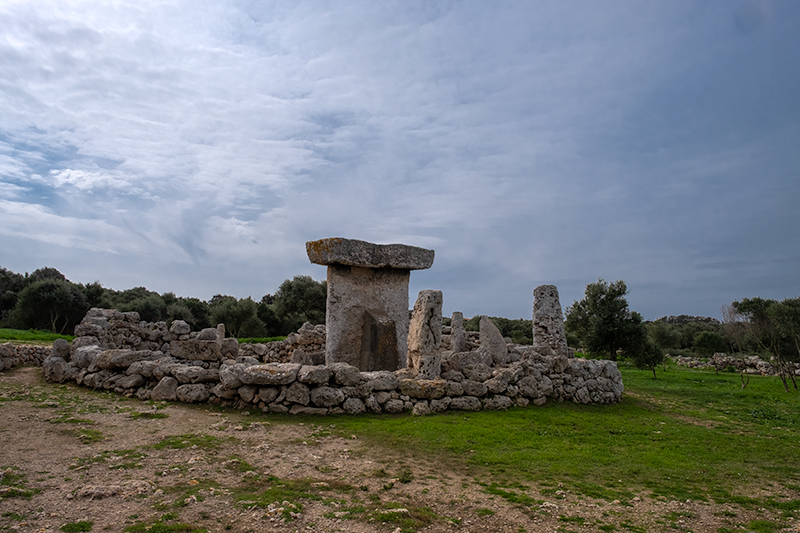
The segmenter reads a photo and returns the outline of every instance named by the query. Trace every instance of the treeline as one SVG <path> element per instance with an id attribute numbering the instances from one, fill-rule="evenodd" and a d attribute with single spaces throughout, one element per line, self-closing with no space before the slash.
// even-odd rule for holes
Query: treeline
<path id="1" fill-rule="evenodd" d="M 265 294 L 258 303 L 250 297 L 241 299 L 226 295 L 215 295 L 210 301 L 180 297 L 169 291 L 163 294 L 140 287 L 119 291 L 105 288 L 98 282 L 86 284 L 73 283 L 55 268 L 45 267 L 23 275 L 0 267 L 0 328 L 47 330 L 62 334 L 72 334 L 89 308 L 96 307 L 138 312 L 142 320 L 150 322 L 185 320 L 195 331 L 224 322 L 229 336 L 259 338 L 285 335 L 298 329 L 306 321 L 316 324 L 325 323 L 326 281 L 318 282 L 307 276 L 296 276 L 283 282 L 274 294 Z"/>
<path id="2" fill-rule="evenodd" d="M 655 369 L 663 361 L 665 353 L 709 357 L 718 351 L 730 354 L 757 354 L 772 362 L 787 389 L 789 381 L 797 388 L 793 364 L 800 361 L 800 298 L 789 298 L 779 301 L 760 298 L 745 298 L 723 307 L 723 322 L 711 318 L 680 316 L 645 322 L 640 314 L 629 309 L 625 296 L 628 291 L 624 282 L 620 280 L 610 283 L 601 279 L 586 286 L 585 297 L 569 306 L 566 311 L 565 329 L 569 346 L 585 350 L 594 356 L 611 359 L 626 358 L 643 368 Z"/>

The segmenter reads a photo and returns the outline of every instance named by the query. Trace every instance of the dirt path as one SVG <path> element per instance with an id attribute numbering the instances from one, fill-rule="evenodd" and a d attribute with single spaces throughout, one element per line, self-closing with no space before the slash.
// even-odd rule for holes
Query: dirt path
<path id="1" fill-rule="evenodd" d="M 744 521 L 741 511 L 697 503 L 652 501 L 645 498 L 627 506 L 563 494 L 543 496 L 533 489 L 517 489 L 523 504 L 511 502 L 508 494 L 489 494 L 476 480 L 446 465 L 419 462 L 412 457 L 367 446 L 357 435 L 339 435 L 328 418 L 304 418 L 305 423 L 277 421 L 266 415 L 180 404 L 157 406 L 69 385 L 56 385 L 43 382 L 39 368 L 21 368 L 0 373 L 0 531 L 235 531 L 449 532 L 508 531 L 712 531 Z"/>

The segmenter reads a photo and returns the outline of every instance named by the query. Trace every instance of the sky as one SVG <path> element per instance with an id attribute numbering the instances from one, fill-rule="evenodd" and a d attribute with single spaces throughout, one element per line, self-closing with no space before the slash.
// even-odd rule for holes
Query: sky
<path id="1" fill-rule="evenodd" d="M 53 266 L 75 283 L 99 282 L 118 291 L 138 286 L 209 300 L 215 293 L 260 299 L 297 274 L 325 280 L 325 267 L 309 263 L 304 243 L 331 236 L 435 249 L 433 268 L 411 272 L 410 307 L 421 289 L 442 289 L 445 313 L 530 318 L 535 286 L 556 284 L 564 307 L 582 298 L 586 285 L 600 279 L 626 281 L 630 307 L 648 319 L 681 314 L 720 317 L 720 307 L 745 297 L 783 298 L 800 296 L 800 2 L 789 0 L 552 1 L 414 0 L 358 1 L 0 0 L 0 266 L 22 273 Z"/>

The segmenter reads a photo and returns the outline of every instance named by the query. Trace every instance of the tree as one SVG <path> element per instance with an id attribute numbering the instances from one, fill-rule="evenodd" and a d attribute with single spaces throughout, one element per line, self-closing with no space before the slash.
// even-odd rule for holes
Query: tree
<path id="1" fill-rule="evenodd" d="M 309 276 L 295 276 L 292 280 L 285 279 L 272 299 L 271 307 L 280 324 L 281 334 L 287 334 L 297 330 L 306 322 L 314 324 L 325 324 L 327 291 L 326 281 L 317 282 Z M 266 312 L 261 313 L 266 316 Z"/>
<path id="2" fill-rule="evenodd" d="M 620 350 L 625 357 L 631 356 L 644 347 L 642 339 L 649 340 L 640 314 L 629 310 L 625 296 L 628 291 L 625 283 L 621 279 L 610 284 L 599 278 L 598 282 L 587 284 L 584 299 L 574 303 L 567 308 L 565 329 L 575 334 L 584 347 L 592 354 L 606 357 L 615 361 Z"/>
<path id="3" fill-rule="evenodd" d="M 232 296 L 215 295 L 209 305 L 213 323 L 224 323 L 227 331 L 231 337 L 258 337 L 263 336 L 267 333 L 263 324 L 256 315 L 257 305 L 250 297 L 239 300 Z"/>
<path id="4" fill-rule="evenodd" d="M 79 324 L 89 307 L 81 287 L 68 281 L 55 278 L 44 278 L 39 281 L 29 283 L 20 293 L 14 310 L 11 317 L 12 324 L 20 329 L 45 329 L 58 333 L 73 332 L 75 325 Z"/>
<path id="5" fill-rule="evenodd" d="M 716 332 L 710 331 L 701 331 L 695 335 L 692 346 L 693 350 L 697 353 L 705 357 L 708 357 L 718 352 L 723 352 L 727 350 L 728 344 L 724 336 Z"/>
<path id="6" fill-rule="evenodd" d="M 8 318 L 16 305 L 17 301 L 18 295 L 25 285 L 26 281 L 24 276 L 2 267 L 0 267 L 0 323 Z"/>
<path id="7" fill-rule="evenodd" d="M 769 353 L 787 392 L 789 391 L 788 381 L 791 380 L 795 389 L 798 389 L 794 374 L 794 362 L 800 361 L 800 298 L 786 299 L 781 302 L 769 299 L 764 299 L 760 298 L 746 298 L 732 303 L 733 308 L 744 317 L 746 321 L 749 335 L 762 349 Z"/>

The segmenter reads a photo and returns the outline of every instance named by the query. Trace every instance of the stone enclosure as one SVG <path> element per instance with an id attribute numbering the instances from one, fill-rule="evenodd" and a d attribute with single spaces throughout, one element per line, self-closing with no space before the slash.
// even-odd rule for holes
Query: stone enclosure
<path id="1" fill-rule="evenodd" d="M 151 323 L 140 322 L 138 314 L 92 308 L 76 329 L 73 344 L 57 340 L 42 367 L 46 379 L 57 382 L 72 381 L 87 387 L 106 389 L 145 400 L 222 403 L 242 407 L 257 407 L 266 412 L 299 414 L 396 413 L 407 411 L 419 415 L 448 410 L 506 409 L 512 406 L 542 405 L 550 400 L 584 403 L 618 403 L 624 387 L 615 362 L 577 359 L 567 349 L 557 288 L 547 284 L 534 290 L 533 346 L 513 345 L 486 316 L 481 319 L 479 333 L 464 331 L 462 313 L 453 313 L 450 326 L 442 327 L 442 291 L 428 290 L 420 292 L 409 318 L 408 283 L 410 270 L 431 267 L 434 251 L 400 245 L 380 245 L 344 239 L 326 239 L 306 243 L 309 260 L 328 267 L 327 325 L 305 325 L 282 342 L 241 346 L 236 339 L 225 338 L 224 325 L 194 333 L 183 321 Z"/>

